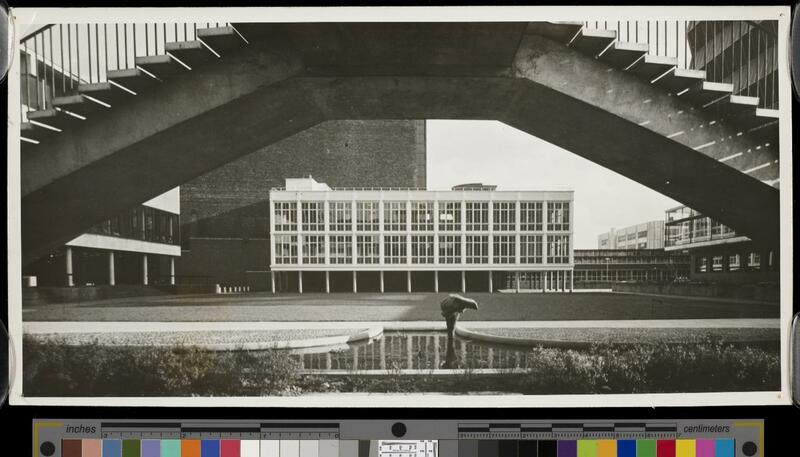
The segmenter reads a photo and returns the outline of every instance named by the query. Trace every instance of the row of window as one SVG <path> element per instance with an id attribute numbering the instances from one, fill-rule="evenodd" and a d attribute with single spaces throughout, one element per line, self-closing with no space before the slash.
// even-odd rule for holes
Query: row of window
<path id="1" fill-rule="evenodd" d="M 435 253 L 434 235 L 385 235 L 383 239 L 385 264 L 433 264 L 436 255 L 440 264 L 462 264 L 462 252 L 466 264 L 489 264 L 489 235 L 467 235 L 463 244 L 460 235 L 439 235 L 438 253 Z M 326 235 L 305 235 L 301 237 L 303 264 L 325 264 L 326 246 L 329 251 L 329 264 L 351 264 L 353 260 L 354 238 L 349 235 L 329 235 L 326 244 Z M 355 239 L 356 264 L 380 264 L 380 249 L 381 237 L 377 235 L 357 235 Z M 545 263 L 544 243 L 542 235 L 520 235 L 519 246 L 520 264 L 540 264 Z M 495 235 L 492 241 L 493 254 L 492 259 L 494 264 L 516 264 L 516 235 Z M 275 264 L 298 264 L 298 235 L 275 235 Z M 569 235 L 548 236 L 546 246 L 546 259 L 551 264 L 569 264 Z"/>
<path id="2" fill-rule="evenodd" d="M 90 228 L 87 233 L 168 244 L 180 244 L 179 233 L 179 216 L 169 212 L 146 206 L 141 206 L 118 214 Z"/>
<path id="3" fill-rule="evenodd" d="M 355 201 L 355 208 L 352 201 L 330 201 L 328 214 L 330 231 L 380 231 L 380 207 L 377 201 Z M 409 208 L 406 201 L 385 201 L 384 206 L 384 231 L 407 231 L 409 226 L 412 231 L 434 231 L 434 202 L 410 202 Z M 461 231 L 463 217 L 466 231 L 489 231 L 489 202 L 466 202 L 462 212 L 462 202 L 439 202 L 438 219 L 438 231 Z M 544 202 L 519 202 L 519 222 L 521 231 L 542 231 L 544 227 Z M 492 206 L 493 226 L 494 231 L 517 231 L 517 213 L 516 202 L 493 202 Z M 324 202 L 302 202 L 300 207 L 302 231 L 324 231 L 326 218 Z M 297 231 L 298 221 L 297 202 L 278 201 L 274 203 L 275 231 Z M 568 231 L 570 227 L 569 222 L 569 202 L 550 202 L 546 204 L 547 231 Z"/>
<path id="4" fill-rule="evenodd" d="M 720 239 L 729 238 L 736 236 L 735 231 L 724 225 L 707 217 L 701 217 L 693 219 L 666 225 L 666 246 L 675 246 Z"/>
<path id="5" fill-rule="evenodd" d="M 696 261 L 695 268 L 697 272 L 703 273 L 712 272 L 734 272 L 742 270 L 762 270 L 762 261 L 760 253 L 750 253 L 745 257 L 738 254 L 707 256 L 697 256 Z M 768 267 L 772 269 L 773 263 L 772 256 L 770 256 Z"/>
<path id="6" fill-rule="evenodd" d="M 674 279 L 688 276 L 688 270 L 666 270 L 662 269 L 652 270 L 633 269 L 605 270 L 576 270 L 574 272 L 576 282 L 585 281 L 670 281 Z"/>

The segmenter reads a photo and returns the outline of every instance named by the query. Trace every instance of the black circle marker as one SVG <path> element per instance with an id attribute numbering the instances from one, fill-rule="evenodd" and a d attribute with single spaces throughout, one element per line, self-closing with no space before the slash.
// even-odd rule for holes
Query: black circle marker
<path id="1" fill-rule="evenodd" d="M 48 457 L 52 456 L 55 452 L 55 446 L 52 442 L 48 441 L 44 441 L 40 446 L 40 450 L 41 454 L 47 457 Z"/>
<path id="2" fill-rule="evenodd" d="M 746 456 L 751 457 L 755 455 L 757 451 L 757 446 L 754 442 L 750 441 L 746 441 L 742 446 L 742 451 Z"/>
<path id="3" fill-rule="evenodd" d="M 392 425 L 391 429 L 392 435 L 398 438 L 403 437 L 406 433 L 407 430 L 406 425 L 400 422 L 397 422 Z"/>

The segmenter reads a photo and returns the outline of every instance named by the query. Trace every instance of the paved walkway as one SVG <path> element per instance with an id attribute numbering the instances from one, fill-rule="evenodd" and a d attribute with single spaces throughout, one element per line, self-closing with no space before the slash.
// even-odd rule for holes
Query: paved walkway
<path id="1" fill-rule="evenodd" d="M 386 330 L 412 329 L 417 330 L 445 330 L 444 321 L 418 321 L 414 322 L 402 321 L 391 322 L 373 321 L 361 321 L 359 322 L 27 322 L 23 323 L 23 333 L 30 334 L 76 333 L 172 332 L 201 331 L 246 331 L 300 329 L 350 329 L 360 327 L 375 327 L 382 326 Z M 476 321 L 464 322 L 460 325 L 470 328 L 644 328 L 780 328 L 779 319 L 674 319 L 672 320 L 647 320 L 609 321 L 605 320 L 535 321 Z"/>

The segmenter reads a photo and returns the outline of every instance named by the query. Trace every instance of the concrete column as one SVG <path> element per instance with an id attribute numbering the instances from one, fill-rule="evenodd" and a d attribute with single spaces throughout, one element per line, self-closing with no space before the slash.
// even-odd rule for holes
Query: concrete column
<path id="1" fill-rule="evenodd" d="M 74 286 L 73 270 L 72 251 L 72 247 L 67 247 L 65 253 L 65 264 L 66 284 L 69 288 Z"/>
<path id="2" fill-rule="evenodd" d="M 438 272 L 438 270 L 434 270 L 434 292 L 437 293 L 439 292 Z"/>
<path id="3" fill-rule="evenodd" d="M 545 293 L 546 292 L 545 273 L 546 272 L 539 272 L 538 275 L 539 280 L 542 291 L 542 293 Z"/>
<path id="4" fill-rule="evenodd" d="M 175 285 L 176 281 L 175 266 L 175 260 L 174 256 L 169 258 L 170 264 L 170 285 Z"/>
<path id="5" fill-rule="evenodd" d="M 302 294 L 303 292 L 303 280 L 302 271 L 298 271 L 298 293 Z"/>
<path id="6" fill-rule="evenodd" d="M 357 293 L 358 289 L 357 288 L 357 271 L 354 270 L 352 273 L 352 285 L 353 293 Z"/>
<path id="7" fill-rule="evenodd" d="M 433 335 L 434 357 L 434 367 L 439 368 L 441 364 L 440 347 L 440 338 L 443 336 L 437 335 Z M 381 341 L 384 339 L 382 337 Z"/>
<path id="8" fill-rule="evenodd" d="M 407 271 L 407 292 L 410 293 L 412 292 L 411 272 L 412 271 Z"/>
<path id="9" fill-rule="evenodd" d="M 271 291 L 274 295 L 276 292 L 276 284 L 275 273 L 274 271 L 270 271 L 271 287 Z"/>
<path id="10" fill-rule="evenodd" d="M 566 285 L 567 283 L 567 271 L 562 271 L 562 292 L 566 291 L 567 289 Z"/>
<path id="11" fill-rule="evenodd" d="M 326 270 L 325 273 L 325 289 L 326 293 L 330 293 L 330 282 L 329 280 L 330 272 Z"/>
<path id="12" fill-rule="evenodd" d="M 380 292 L 383 293 L 384 293 L 385 289 L 384 282 L 384 272 L 382 269 L 379 273 L 380 283 Z"/>
<path id="13" fill-rule="evenodd" d="M 571 271 L 570 272 L 570 280 L 569 291 L 572 292 L 574 291 L 574 270 L 573 270 Z"/>
<path id="14" fill-rule="evenodd" d="M 108 256 L 108 269 L 109 285 L 115 285 L 115 256 L 114 251 L 109 251 Z"/>
<path id="15" fill-rule="evenodd" d="M 463 269 L 461 272 L 461 292 L 464 293 L 466 292 L 466 285 L 465 276 L 465 272 Z"/>
<path id="16" fill-rule="evenodd" d="M 516 293 L 520 293 L 520 274 L 517 270 L 517 272 L 515 272 L 515 289 Z"/>
<path id="17" fill-rule="evenodd" d="M 142 257 L 142 267 L 143 281 L 143 285 L 148 285 L 148 258 L 146 254 L 145 253 Z"/>
<path id="18" fill-rule="evenodd" d="M 412 335 L 406 335 L 406 344 L 407 366 L 408 369 L 413 369 L 413 359 L 414 359 Z"/>
<path id="19" fill-rule="evenodd" d="M 379 350 L 380 358 L 379 363 L 380 369 L 386 369 L 386 353 L 385 346 L 386 338 L 380 338 L 379 343 Z"/>
<path id="20" fill-rule="evenodd" d="M 550 273 L 551 272 L 547 271 L 545 273 L 545 283 L 544 290 L 546 291 L 550 290 Z"/>
<path id="21" fill-rule="evenodd" d="M 488 285 L 489 293 L 492 293 L 493 291 L 493 275 L 492 271 L 489 271 L 488 274 Z"/>

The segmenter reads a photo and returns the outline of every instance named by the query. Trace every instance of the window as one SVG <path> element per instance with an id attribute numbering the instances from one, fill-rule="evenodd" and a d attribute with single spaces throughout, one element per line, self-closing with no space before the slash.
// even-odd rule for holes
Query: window
<path id="1" fill-rule="evenodd" d="M 625 245 L 627 239 L 625 235 L 620 235 L 617 237 L 617 241 L 618 247 L 621 247 Z"/>
<path id="2" fill-rule="evenodd" d="M 723 230 L 723 226 L 720 222 L 712 220 L 711 223 L 711 237 L 715 238 L 719 238 L 722 234 Z"/>
<path id="3" fill-rule="evenodd" d="M 434 231 L 433 210 L 433 202 L 411 202 L 411 231 Z"/>
<path id="4" fill-rule="evenodd" d="M 632 233 L 627 235 L 627 240 L 630 241 L 635 241 L 636 239 L 636 234 L 634 233 Z"/>
<path id="5" fill-rule="evenodd" d="M 493 229 L 496 231 L 516 231 L 516 202 L 493 202 Z"/>
<path id="6" fill-rule="evenodd" d="M 433 264 L 434 248 L 433 236 L 429 235 L 416 235 L 411 237 L 411 244 L 412 264 Z"/>
<path id="7" fill-rule="evenodd" d="M 523 231 L 542 231 L 542 202 L 520 202 L 520 229 Z"/>
<path id="8" fill-rule="evenodd" d="M 331 264 L 352 264 L 352 237 L 349 235 L 331 235 L 329 245 L 330 253 L 329 255 Z"/>
<path id="9" fill-rule="evenodd" d="M 275 231 L 297 231 L 297 206 L 296 202 L 275 202 Z"/>
<path id="10" fill-rule="evenodd" d="M 390 264 L 407 264 L 407 240 L 405 235 L 388 235 L 384 237 L 384 255 L 385 263 Z"/>
<path id="11" fill-rule="evenodd" d="M 709 225 L 710 219 L 703 217 L 693 220 L 693 229 L 692 240 L 696 241 L 709 238 Z"/>
<path id="12" fill-rule="evenodd" d="M 461 235 L 441 235 L 439 238 L 439 264 L 461 264 Z"/>
<path id="13" fill-rule="evenodd" d="M 488 231 L 488 202 L 466 202 L 466 231 Z"/>
<path id="14" fill-rule="evenodd" d="M 569 263 L 569 236 L 563 236 L 558 235 L 554 236 L 549 236 L 547 240 L 547 258 L 549 263 L 559 264 L 564 263 Z"/>
<path id="15" fill-rule="evenodd" d="M 713 256 L 712 263 L 712 268 L 714 272 L 719 272 L 723 271 L 723 256 Z"/>
<path id="16" fill-rule="evenodd" d="M 439 231 L 461 231 L 461 202 L 439 202 Z"/>
<path id="17" fill-rule="evenodd" d="M 565 231 L 570 229 L 569 222 L 569 202 L 549 202 L 547 205 L 547 222 L 548 220 L 547 229 L 550 231 Z"/>
<path id="18" fill-rule="evenodd" d="M 729 265 L 729 271 L 737 271 L 741 268 L 740 261 L 740 255 L 738 254 L 729 255 L 728 263 Z"/>
<path id="19" fill-rule="evenodd" d="M 373 202 L 357 202 L 356 211 L 356 219 L 357 231 L 379 231 L 379 203 L 375 201 Z"/>
<path id="20" fill-rule="evenodd" d="M 495 235 L 493 239 L 493 253 L 494 263 L 499 264 L 512 264 L 516 262 L 516 237 L 513 235 Z"/>
<path id="21" fill-rule="evenodd" d="M 468 235 L 466 238 L 466 262 L 469 264 L 488 264 L 488 235 Z"/>
<path id="22" fill-rule="evenodd" d="M 330 218 L 329 229 L 332 231 L 345 231 L 349 232 L 353 230 L 352 225 L 352 203 L 348 201 L 337 201 L 333 202 L 329 202 L 329 208 Z"/>
<path id="23" fill-rule="evenodd" d="M 406 223 L 407 221 L 406 201 L 388 201 L 384 203 L 384 231 L 406 231 L 407 229 Z"/>
<path id="24" fill-rule="evenodd" d="M 756 253 L 750 253 L 748 257 L 748 268 L 756 270 L 760 269 L 761 264 L 760 259 L 760 254 Z"/>
<path id="25" fill-rule="evenodd" d="M 698 257 L 697 259 L 697 263 L 696 267 L 698 272 L 704 273 L 708 271 L 708 259 L 705 257 Z"/>
<path id="26" fill-rule="evenodd" d="M 647 238 L 647 231 L 639 231 L 637 235 L 638 238 Z"/>
<path id="27" fill-rule="evenodd" d="M 542 235 L 520 235 L 520 262 L 523 264 L 541 264 L 543 260 L 542 255 Z"/>
<path id="28" fill-rule="evenodd" d="M 302 202 L 302 226 L 304 231 L 323 231 L 325 225 L 324 202 Z"/>
<path id="29" fill-rule="evenodd" d="M 324 264 L 325 260 L 325 239 L 324 235 L 303 235 L 303 249 L 302 251 L 304 264 Z"/>
<path id="30" fill-rule="evenodd" d="M 298 264 L 297 235 L 275 235 L 275 264 Z"/>
<path id="31" fill-rule="evenodd" d="M 366 235 L 368 236 L 359 235 L 356 240 L 357 248 L 357 263 L 362 264 L 375 264 L 379 263 L 379 235 Z"/>

